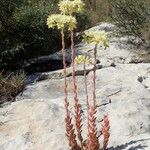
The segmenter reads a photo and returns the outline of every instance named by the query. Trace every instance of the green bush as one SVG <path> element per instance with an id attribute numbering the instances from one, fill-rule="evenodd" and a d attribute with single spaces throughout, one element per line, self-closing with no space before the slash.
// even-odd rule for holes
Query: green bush
<path id="1" fill-rule="evenodd" d="M 141 31 L 141 35 L 142 39 L 143 39 L 148 43 L 146 44 L 150 45 L 150 22 L 145 24 L 144 24 L 142 29 L 139 31 Z"/>
<path id="2" fill-rule="evenodd" d="M 53 12 L 52 6 L 53 5 L 45 1 L 37 0 L 28 1 L 28 3 L 24 0 L 23 1 L 15 2 L 8 0 L 8 5 L 4 6 L 2 11 L 4 12 L 2 18 L 4 18 L 1 23 L 1 27 L 0 34 L 2 35 L 0 38 L 0 57 L 1 69 L 15 69 L 22 66 L 23 63 L 25 59 L 28 59 L 43 55 L 50 54 L 60 49 L 59 38 L 60 40 L 59 32 L 56 30 L 48 30 L 46 24 L 45 24 L 47 16 L 52 12 Z M 14 5 L 15 5 L 10 11 L 9 15 L 7 15 L 7 7 Z M 1 2 L 0 5 L 2 5 L 6 2 Z"/>
<path id="3" fill-rule="evenodd" d="M 78 21 L 77 27 L 77 31 L 83 31 L 91 26 L 91 22 L 90 15 L 88 12 L 84 11 L 84 12 L 77 14 L 76 15 L 77 23 Z"/>
<path id="4" fill-rule="evenodd" d="M 147 30 L 148 29 L 144 26 L 150 26 L 150 5 L 149 0 L 113 0 L 109 1 L 111 2 L 113 9 L 113 13 L 112 17 L 113 19 L 120 28 L 120 31 L 125 34 L 132 35 L 137 37 L 141 37 L 143 41 L 147 41 L 147 40 L 143 34 L 145 34 Z"/>
<path id="5" fill-rule="evenodd" d="M 0 22 L 0 70 L 14 70 L 22 67 L 24 60 L 35 58 L 39 56 L 48 55 L 60 50 L 61 48 L 60 38 L 60 34 L 57 30 L 53 29 L 49 30 L 46 24 L 46 20 L 48 15 L 59 12 L 57 7 L 56 9 L 57 4 L 59 0 L 48 1 L 46 0 L 15 0 L 17 1 L 11 0 L 2 0 L 0 3 L 0 17 L 3 19 Z M 78 31 L 83 30 L 88 27 L 89 21 L 87 14 L 82 14 L 77 16 L 78 20 L 80 23 L 78 27 Z M 66 45 L 69 45 L 70 43 L 69 35 L 67 33 L 66 40 Z"/>

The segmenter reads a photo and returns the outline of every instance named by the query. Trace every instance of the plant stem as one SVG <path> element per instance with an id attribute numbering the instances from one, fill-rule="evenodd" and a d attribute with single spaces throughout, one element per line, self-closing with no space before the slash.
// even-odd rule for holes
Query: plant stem
<path id="1" fill-rule="evenodd" d="M 102 129 L 103 139 L 104 137 L 103 142 L 103 149 L 106 150 L 107 148 L 107 147 L 109 140 L 110 134 L 110 130 L 109 132 L 110 128 L 108 114 L 106 114 L 105 113 L 103 122 L 102 127 Z"/>
<path id="2" fill-rule="evenodd" d="M 82 126 L 81 121 L 82 123 L 81 114 L 81 107 L 78 101 L 77 88 L 76 80 L 75 75 L 75 64 L 74 59 L 75 55 L 74 42 L 74 33 L 75 32 L 71 31 L 71 55 L 72 65 L 71 63 L 72 69 L 72 75 L 73 85 L 74 101 L 75 117 L 75 124 L 78 137 L 78 138 L 80 142 L 81 150 L 83 150 L 83 142 L 82 133 L 81 135 L 82 129 L 81 131 Z"/>
<path id="3" fill-rule="evenodd" d="M 64 33 L 65 32 L 61 31 L 62 39 L 62 50 L 63 60 L 64 74 L 64 94 L 65 98 L 64 99 L 65 105 L 67 112 L 69 112 L 68 107 L 66 107 L 68 103 L 68 96 L 67 85 L 66 72 L 66 55 L 65 46 Z"/>
<path id="4" fill-rule="evenodd" d="M 97 52 L 97 43 L 94 48 L 94 63 L 93 76 L 93 105 L 95 109 L 97 107 L 96 104 L 97 106 L 96 101 L 96 68 L 97 58 L 96 60 Z"/>
<path id="5" fill-rule="evenodd" d="M 86 99 L 87 107 L 87 111 L 89 108 L 89 100 L 87 86 L 87 82 L 86 69 L 86 65 L 84 61 L 84 79 L 85 89 Z"/>
<path id="6" fill-rule="evenodd" d="M 65 32 L 61 31 L 62 39 L 62 52 L 63 58 L 64 74 L 64 101 L 66 113 L 65 124 L 66 122 L 66 134 L 68 138 L 69 144 L 69 146 L 73 149 L 71 150 L 75 150 L 79 149 L 78 144 L 77 146 L 76 136 L 74 132 L 73 126 L 71 122 L 72 120 L 69 110 L 68 94 L 67 86 L 66 71 L 66 58 L 65 43 L 64 33 Z"/>
<path id="7" fill-rule="evenodd" d="M 90 106 L 88 109 L 88 150 L 98 150 L 100 145 L 99 144 L 98 138 L 97 135 L 96 120 L 97 119 L 96 114 L 97 110 L 96 97 L 96 67 L 97 59 L 96 61 L 97 49 L 97 43 L 94 48 L 94 62 L 93 77 L 93 107 Z"/>

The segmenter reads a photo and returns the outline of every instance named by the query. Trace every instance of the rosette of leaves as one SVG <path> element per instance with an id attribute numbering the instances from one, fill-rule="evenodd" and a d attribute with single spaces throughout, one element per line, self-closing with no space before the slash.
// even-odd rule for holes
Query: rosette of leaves
<path id="1" fill-rule="evenodd" d="M 84 9 L 84 3 L 80 0 L 76 0 L 72 1 L 68 0 L 64 0 L 60 2 L 58 6 L 59 6 L 59 10 L 60 10 L 62 14 L 68 15 L 72 15 L 74 13 L 79 13 L 83 11 Z"/>

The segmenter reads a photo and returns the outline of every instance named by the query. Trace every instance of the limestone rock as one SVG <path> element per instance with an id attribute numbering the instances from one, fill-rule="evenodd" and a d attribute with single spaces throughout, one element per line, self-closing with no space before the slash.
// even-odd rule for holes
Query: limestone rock
<path id="1" fill-rule="evenodd" d="M 141 149 L 146 150 L 150 150 L 150 63 L 131 62 L 135 58 L 141 60 L 130 43 L 128 43 L 128 38 L 126 37 L 118 38 L 120 37 L 110 38 L 110 46 L 107 50 L 103 50 L 100 46 L 98 49 L 98 60 L 100 60 L 100 64 L 97 64 L 97 76 L 96 80 L 97 85 L 96 88 L 98 109 L 97 114 L 98 129 L 101 130 L 101 123 L 105 112 L 108 112 L 110 120 L 110 139 L 108 147 L 108 150 L 137 150 Z M 18 95 L 16 101 L 1 108 L 0 109 L 0 150 L 67 150 L 69 149 L 66 136 L 65 135 L 65 122 L 64 124 L 65 113 L 63 99 L 63 85 L 64 81 L 63 74 L 63 70 L 60 70 L 52 72 L 40 73 L 30 76 L 28 84 L 23 92 Z M 87 116 L 84 83 L 84 73 L 83 66 L 76 66 L 76 79 L 78 83 L 78 92 L 79 100 L 82 106 L 83 130 L 83 136 L 86 137 L 87 133 L 87 126 L 86 128 Z M 73 87 L 71 73 L 71 68 L 67 68 L 67 73 L 68 89 L 69 93 L 68 97 L 71 107 L 71 115 L 74 116 L 73 101 Z M 76 52 L 84 54 L 93 57 L 93 45 L 85 44 L 81 42 L 80 44 L 76 45 Z M 87 82 L 90 100 L 92 104 L 92 94 L 93 66 L 87 66 Z M 103 29 L 105 25 L 99 27 L 95 27 L 97 31 Z M 109 31 L 111 32 L 113 27 L 110 27 Z M 109 24 L 106 28 L 108 28 Z"/>

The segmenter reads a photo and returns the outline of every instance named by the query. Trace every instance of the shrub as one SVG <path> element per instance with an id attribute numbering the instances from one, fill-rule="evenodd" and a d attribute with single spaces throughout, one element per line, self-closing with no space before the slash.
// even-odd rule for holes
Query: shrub
<path id="1" fill-rule="evenodd" d="M 76 31 L 84 31 L 84 30 L 89 28 L 89 26 L 90 28 L 92 24 L 90 16 L 90 13 L 86 12 L 88 11 L 83 11 L 83 12 L 76 14 L 76 16 L 77 22 L 78 22 Z"/>
<path id="2" fill-rule="evenodd" d="M 26 60 L 43 55 L 54 53 L 54 52 L 59 50 L 61 46 L 60 45 L 58 41 L 60 40 L 60 36 L 57 30 L 48 30 L 45 24 L 47 16 L 54 11 L 56 11 L 52 5 L 52 4 L 46 1 L 40 0 L 33 0 L 26 2 L 28 1 L 23 0 L 19 2 L 17 1 L 8 0 L 6 4 L 2 1 L 0 5 L 5 5 L 1 11 L 4 12 L 3 19 L 1 23 L 2 25 L 0 32 L 1 35 L 0 40 L 0 61 L 1 63 L 0 68 L 3 69 L 15 69 L 22 66 L 22 65 L 25 59 Z M 9 5 L 11 9 L 11 5 L 12 7 L 12 8 L 9 13 L 9 15 L 7 15 Z M 15 6 L 14 8 L 13 6 L 14 4 Z"/>
<path id="3" fill-rule="evenodd" d="M 25 81 L 26 77 L 24 73 L 20 73 L 5 75 L 2 74 L 4 73 L 0 73 L 0 105 L 5 102 L 8 101 L 14 101 L 16 96 L 21 92 L 22 92 L 25 86 Z"/>
<path id="4" fill-rule="evenodd" d="M 2 19 L 0 22 L 0 48 L 1 46 L 0 53 L 0 70 L 13 70 L 22 67 L 24 60 L 28 60 L 34 58 L 45 55 L 48 55 L 60 50 L 61 48 L 60 39 L 61 37 L 58 31 L 54 29 L 48 30 L 46 24 L 46 20 L 47 16 L 59 10 L 55 7 L 59 0 L 48 1 L 46 0 L 32 0 L 28 1 L 24 0 L 15 0 L 17 1 L 9 0 L 6 1 L 2 0 L 0 3 L 1 10 L 0 11 L 0 16 Z M 78 16 L 78 21 L 81 22 L 81 26 L 80 23 L 77 31 L 84 30 L 88 23 L 89 23 L 87 15 L 81 14 L 83 15 Z M 70 44 L 69 36 L 66 36 L 66 46 Z M 83 22 L 86 24 L 83 27 Z M 82 22 L 79 20 L 84 20 Z"/>
<path id="5" fill-rule="evenodd" d="M 146 41 L 149 46 L 150 44 L 150 22 L 145 24 L 144 24 L 142 29 L 140 30 L 142 39 L 144 39 Z"/>
<path id="6" fill-rule="evenodd" d="M 147 37 L 146 33 L 147 28 L 145 28 L 145 25 L 150 26 L 150 5 L 149 0 L 112 0 L 111 2 L 113 9 L 113 13 L 112 17 L 115 22 L 120 28 L 121 33 L 129 35 L 133 35 L 133 36 L 142 38 L 144 42 L 148 40 L 146 38 Z M 145 36 L 146 34 L 146 37 Z"/>

